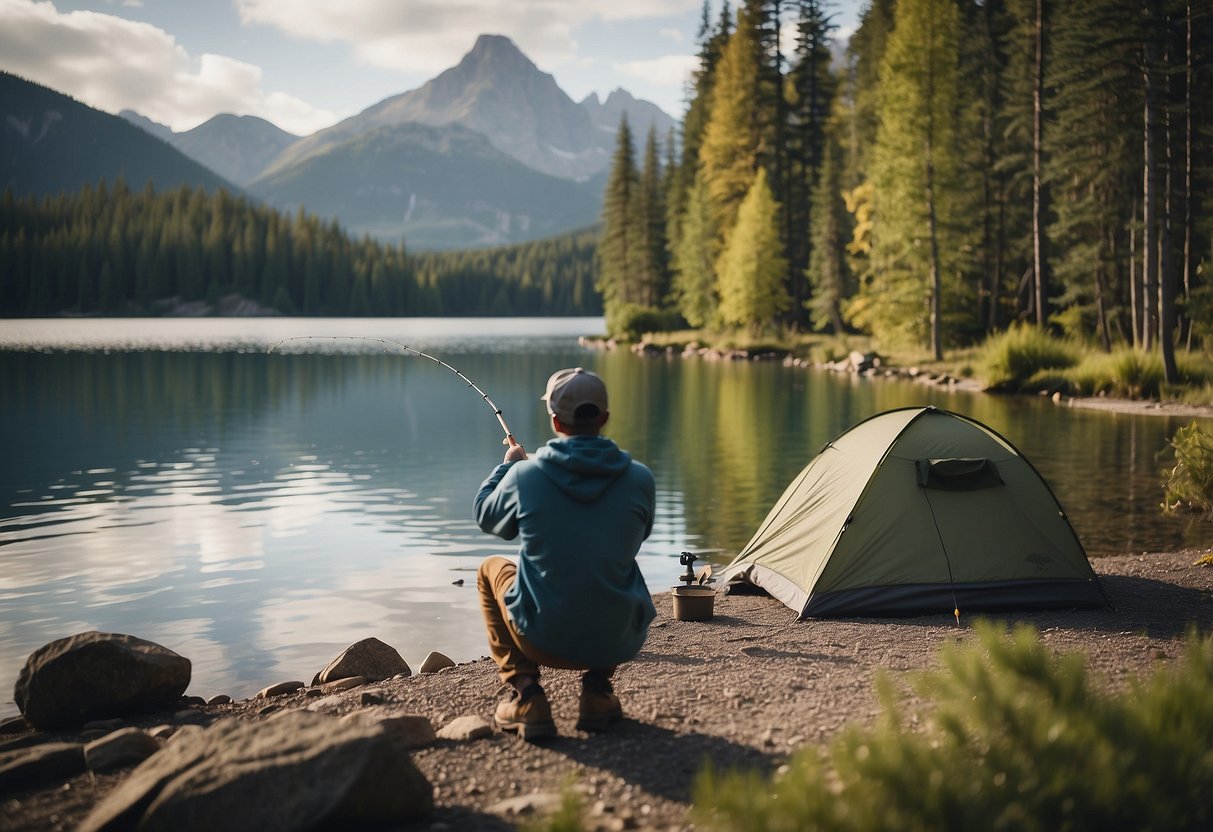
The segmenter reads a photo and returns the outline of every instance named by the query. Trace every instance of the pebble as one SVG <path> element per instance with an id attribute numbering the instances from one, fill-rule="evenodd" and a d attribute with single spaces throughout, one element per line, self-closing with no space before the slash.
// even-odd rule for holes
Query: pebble
<path id="1" fill-rule="evenodd" d="M 448 723 L 437 732 L 438 738 L 459 741 L 470 741 L 491 736 L 492 730 L 488 723 L 481 717 L 474 715 L 466 715 L 457 718 Z"/>
<path id="2" fill-rule="evenodd" d="M 455 662 L 447 656 L 437 651 L 431 651 L 424 659 L 418 671 L 421 674 L 433 673 L 446 668 L 455 666 Z"/>
<path id="3" fill-rule="evenodd" d="M 258 692 L 255 698 L 268 698 L 292 693 L 304 687 L 303 681 L 285 681 L 267 687 Z"/>
<path id="4" fill-rule="evenodd" d="M 365 685 L 368 681 L 366 677 L 362 676 L 354 676 L 340 679 L 321 685 L 320 690 L 325 693 L 333 693 L 347 690 Z"/>
<path id="5" fill-rule="evenodd" d="M 220 694 L 210 698 L 205 704 L 212 706 L 232 703 L 232 697 L 226 694 Z"/>
<path id="6" fill-rule="evenodd" d="M 106 732 L 112 731 L 125 726 L 124 720 L 119 718 L 113 718 L 111 719 L 87 721 L 81 728 L 85 731 L 94 731 L 98 730 Z"/>
<path id="7" fill-rule="evenodd" d="M 553 792 L 533 792 L 528 794 L 502 800 L 488 807 L 488 811 L 495 814 L 518 816 L 549 812 L 559 807 L 561 803 L 561 795 Z"/>

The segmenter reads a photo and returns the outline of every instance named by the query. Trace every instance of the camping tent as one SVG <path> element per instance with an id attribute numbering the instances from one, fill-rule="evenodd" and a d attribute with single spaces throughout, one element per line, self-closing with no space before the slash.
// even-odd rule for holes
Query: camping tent
<path id="1" fill-rule="evenodd" d="M 824 447 L 788 487 L 747 545 L 719 577 L 723 583 L 748 582 L 759 586 L 804 617 L 838 615 L 895 615 L 961 611 L 1104 606 L 1107 602 L 1078 539 L 1051 490 L 1033 466 L 1001 435 L 971 418 L 932 407 L 889 410 L 861 422 Z"/>

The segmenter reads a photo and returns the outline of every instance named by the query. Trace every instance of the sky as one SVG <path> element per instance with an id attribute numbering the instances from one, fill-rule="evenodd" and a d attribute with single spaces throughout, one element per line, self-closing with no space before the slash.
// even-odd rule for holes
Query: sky
<path id="1" fill-rule="evenodd" d="M 620 86 L 680 119 L 683 112 L 685 84 L 694 66 L 702 0 L 51 0 L 0 0 L 0 67 L 111 113 L 130 108 L 175 130 L 185 131 L 220 113 L 261 116 L 293 134 L 308 135 L 389 97 L 416 88 L 461 60 L 481 33 L 507 35 L 576 102 L 595 92 L 602 98 Z M 852 32 L 866 0 L 834 0 L 829 5 L 841 36 Z M 711 0 L 713 20 L 719 15 L 720 0 Z"/>

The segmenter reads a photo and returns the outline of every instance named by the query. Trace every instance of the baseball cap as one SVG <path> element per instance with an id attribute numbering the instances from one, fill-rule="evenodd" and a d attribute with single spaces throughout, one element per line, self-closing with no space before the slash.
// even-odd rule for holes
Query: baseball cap
<path id="1" fill-rule="evenodd" d="M 560 370 L 550 376 L 542 400 L 546 401 L 549 413 L 558 417 L 562 423 L 572 426 L 576 424 L 576 410 L 585 405 L 592 405 L 598 409 L 600 415 L 608 411 L 608 399 L 606 385 L 596 373 L 577 367 Z"/>

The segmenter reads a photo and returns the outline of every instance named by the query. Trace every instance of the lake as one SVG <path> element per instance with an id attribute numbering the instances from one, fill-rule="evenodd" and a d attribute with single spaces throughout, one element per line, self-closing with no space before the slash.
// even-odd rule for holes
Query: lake
<path id="1" fill-rule="evenodd" d="M 1160 514 L 1160 471 L 1169 458 L 1166 439 L 1187 420 L 1060 408 L 1036 397 L 994 397 L 889 380 L 870 380 L 761 362 L 710 362 L 581 349 L 576 336 L 601 333 L 602 319 L 276 319 L 0 320 L 0 564 L 0 717 L 17 713 L 11 689 L 25 656 L 48 641 L 88 629 L 129 633 L 164 644 L 193 660 L 192 694 L 247 696 L 271 682 L 309 679 L 348 644 L 372 635 L 396 647 L 414 669 L 431 649 L 463 662 L 487 653 L 474 587 L 475 567 L 488 554 L 512 554 L 515 546 L 480 533 L 471 517 L 471 498 L 502 453 L 502 431 L 489 406 L 449 370 L 381 343 L 323 338 L 268 347 L 287 337 L 353 335 L 397 340 L 446 360 L 482 388 L 500 408 L 518 440 L 532 450 L 550 436 L 540 394 L 551 371 L 579 364 L 602 374 L 612 393 L 609 435 L 653 469 L 658 487 L 658 522 L 639 559 L 651 589 L 666 590 L 677 578 L 679 551 L 693 549 L 721 565 L 743 546 L 784 488 L 825 442 L 873 412 L 929 403 L 969 415 L 998 430 L 1030 458 L 1052 486 L 1091 556 L 1213 546 L 1213 525 Z"/>

